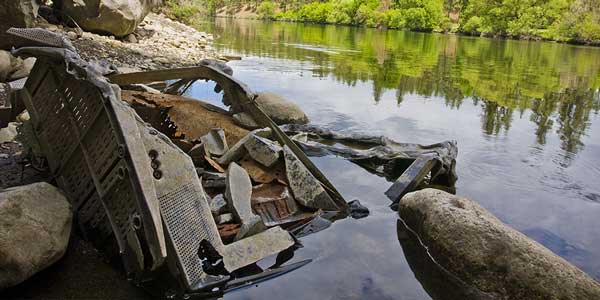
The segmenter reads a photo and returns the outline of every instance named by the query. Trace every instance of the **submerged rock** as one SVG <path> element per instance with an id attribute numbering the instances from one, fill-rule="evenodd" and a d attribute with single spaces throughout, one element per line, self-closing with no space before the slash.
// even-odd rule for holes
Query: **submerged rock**
<path id="1" fill-rule="evenodd" d="M 356 199 L 349 202 L 348 205 L 350 212 L 351 217 L 355 219 L 358 219 L 363 218 L 368 216 L 370 212 L 368 208 L 362 205 L 359 200 Z"/>
<path id="2" fill-rule="evenodd" d="M 285 124 L 306 124 L 310 120 L 298 105 L 276 94 L 268 92 L 257 93 L 255 101 L 266 114 L 278 125 Z"/>
<path id="3" fill-rule="evenodd" d="M 251 135 L 244 145 L 250 157 L 261 164 L 266 167 L 270 167 L 274 165 L 280 158 L 282 149 L 280 145 L 270 140 L 255 135 Z"/>
<path id="4" fill-rule="evenodd" d="M 8 189 L 0 194 L 0 290 L 17 284 L 23 281 L 54 263 L 64 255 L 69 239 L 72 219 L 71 206 L 63 194 L 55 187 L 47 183 L 36 183 Z"/>
<path id="5" fill-rule="evenodd" d="M 232 115 L 232 118 L 235 124 L 247 129 L 254 129 L 259 128 L 259 126 L 252 116 L 248 113 L 244 112 L 240 112 Z"/>
<path id="6" fill-rule="evenodd" d="M 283 147 L 287 178 L 289 182 L 289 186 L 296 201 L 304 206 L 315 209 L 332 210 L 337 210 L 338 208 L 334 201 L 324 189 L 319 182 L 296 156 L 287 145 Z"/>
<path id="7" fill-rule="evenodd" d="M 416 233 L 427 248 L 431 255 L 443 268 L 466 284 L 496 299 L 556 300 L 561 299 L 600 299 L 600 284 L 580 270 L 541 245 L 503 223 L 476 203 L 468 199 L 455 196 L 439 190 L 427 189 L 407 194 L 401 199 L 399 205 L 399 214 L 409 228 Z"/>
<path id="8" fill-rule="evenodd" d="M 241 223 L 241 228 L 236 236 L 235 241 L 247 236 L 250 236 L 266 229 L 264 224 L 259 216 L 254 214 L 251 207 L 251 203 L 252 185 L 249 176 L 245 170 L 234 162 L 231 162 L 227 171 L 227 186 L 225 195 L 230 210 L 234 215 L 237 221 Z"/>

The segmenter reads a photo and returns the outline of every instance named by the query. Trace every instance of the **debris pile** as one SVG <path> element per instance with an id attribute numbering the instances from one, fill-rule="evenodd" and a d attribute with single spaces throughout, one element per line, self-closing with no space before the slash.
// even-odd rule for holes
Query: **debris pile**
<path id="1" fill-rule="evenodd" d="M 11 29 L 12 33 L 44 47 L 24 47 L 13 51 L 14 56 L 38 58 L 26 84 L 13 88 L 0 105 L 0 111 L 8 112 L 6 120 L 11 120 L 25 108 L 30 115 L 21 127 L 28 152 L 45 167 L 65 194 L 73 208 L 74 220 L 83 237 L 100 249 L 120 254 L 127 278 L 161 296 L 185 298 L 194 295 L 214 296 L 301 267 L 311 260 L 284 265 L 293 255 L 286 253 L 300 247 L 297 238 L 323 230 L 336 220 L 350 215 L 356 219 L 367 217 L 370 211 L 356 200 L 349 204 L 304 153 L 332 153 L 349 159 L 379 175 L 392 177 L 394 173 L 418 168 L 421 157 L 427 157 L 431 164 L 393 186 L 395 192 L 402 194 L 426 184 L 454 183 L 455 144 L 449 142 L 430 146 L 403 144 L 376 137 L 350 137 L 301 124 L 309 120 L 297 105 L 291 105 L 282 98 L 255 94 L 244 84 L 232 77 L 232 70 L 221 62 L 204 60 L 196 67 L 115 74 L 109 64 L 83 60 L 61 35 L 37 29 Z M 216 81 L 215 92 L 223 91 L 223 103 L 230 107 L 228 111 L 200 101 L 179 95 L 196 80 Z M 367 150 L 358 150 L 319 143 L 325 139 L 357 141 L 370 145 Z M 255 263 L 271 255 L 278 255 L 277 264 L 264 270 Z M 146 84 L 169 81 L 163 92 L 150 90 Z M 239 125 L 236 115 L 252 121 L 251 131 Z M 296 123 L 283 128 L 294 136 L 289 136 L 279 127 L 280 123 Z M 244 269 L 262 270 L 246 277 Z"/>
<path id="2" fill-rule="evenodd" d="M 341 208 L 334 202 L 319 182 L 288 147 L 272 139 L 274 134 L 270 128 L 265 128 L 248 131 L 232 123 L 232 118 L 226 112 L 202 102 L 175 95 L 158 95 L 145 92 L 123 91 L 123 99 L 129 103 L 144 120 L 151 120 L 151 116 L 165 112 L 171 125 L 168 130 L 164 131 L 179 148 L 191 157 L 203 187 L 207 194 L 210 208 L 224 242 L 232 242 L 264 230 L 269 227 L 281 225 L 290 230 L 295 230 L 308 225 L 310 220 L 325 211 L 337 211 Z M 194 117 L 181 118 L 178 113 L 193 111 Z M 164 119 L 154 119 L 156 123 L 164 123 Z M 198 137 L 192 134 L 203 134 Z"/>

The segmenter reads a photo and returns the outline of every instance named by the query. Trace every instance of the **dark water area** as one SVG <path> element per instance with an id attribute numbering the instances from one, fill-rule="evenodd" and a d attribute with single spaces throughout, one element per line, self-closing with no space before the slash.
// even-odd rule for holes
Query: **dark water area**
<path id="1" fill-rule="evenodd" d="M 596 278 L 600 278 L 600 49 L 553 43 L 504 40 L 335 26 L 241 20 L 218 19 L 205 23 L 202 29 L 218 36 L 214 48 L 222 53 L 242 56 L 243 60 L 230 62 L 236 76 L 256 91 L 271 91 L 285 96 L 299 104 L 307 113 L 313 123 L 344 132 L 385 135 L 397 141 L 429 144 L 445 140 L 456 140 L 459 145 L 457 194 L 475 200 L 508 224 L 539 242 Z M 360 220 L 348 219 L 335 222 L 331 228 L 301 239 L 305 247 L 295 253 L 294 261 L 311 258 L 314 262 L 294 272 L 251 288 L 225 295 L 225 299 L 430 299 L 422 276 L 413 272 L 397 236 L 397 214 L 388 207 L 391 202 L 382 194 L 392 184 L 338 157 L 313 158 L 347 200 L 358 199 L 372 211 L 370 216 Z M 199 85 L 192 89 L 191 94 L 201 99 L 211 99 L 210 90 Z"/>

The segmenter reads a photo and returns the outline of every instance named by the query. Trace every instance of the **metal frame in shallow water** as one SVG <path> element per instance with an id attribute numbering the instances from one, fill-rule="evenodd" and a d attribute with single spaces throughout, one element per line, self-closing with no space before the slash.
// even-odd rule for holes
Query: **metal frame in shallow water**
<path id="1" fill-rule="evenodd" d="M 143 286 L 149 286 L 161 295 L 186 297 L 216 288 L 218 293 L 231 288 L 229 273 L 293 246 L 296 242 L 289 233 L 277 227 L 227 245 L 222 243 L 210 211 L 206 197 L 191 159 L 165 136 L 145 123 L 135 112 L 120 99 L 120 87 L 108 82 L 95 65 L 82 60 L 75 52 L 64 48 L 42 47 L 28 47 L 14 51 L 15 55 L 34 56 L 38 59 L 25 86 L 18 94 L 29 112 L 35 133 L 48 160 L 51 172 L 72 203 L 77 223 L 86 238 L 101 246 L 106 246 L 114 235 L 128 277 Z M 298 263 L 275 271 L 265 272 L 265 276 L 287 272 L 302 265 Z"/>

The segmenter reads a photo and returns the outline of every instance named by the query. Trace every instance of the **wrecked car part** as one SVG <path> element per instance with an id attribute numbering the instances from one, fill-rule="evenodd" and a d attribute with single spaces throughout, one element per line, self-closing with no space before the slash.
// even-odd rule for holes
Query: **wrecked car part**
<path id="1" fill-rule="evenodd" d="M 259 164 L 250 158 L 251 157 L 246 156 L 239 161 L 239 163 L 248 173 L 252 180 L 258 183 L 269 183 L 275 181 L 279 182 L 280 184 L 287 185 L 287 180 L 285 176 L 285 167 L 283 163 L 277 164 L 271 168 L 267 168 Z"/>
<path id="2" fill-rule="evenodd" d="M 225 188 L 226 186 L 226 176 L 222 173 L 214 172 L 210 172 L 205 170 L 201 168 L 196 168 L 196 171 L 201 180 L 203 187 L 208 188 Z"/>
<path id="3" fill-rule="evenodd" d="M 124 74 L 110 75 L 109 80 L 116 84 L 121 85 L 178 79 L 208 79 L 216 82 L 224 91 L 223 101 L 225 105 L 230 105 L 233 112 L 247 112 L 252 116 L 259 126 L 272 128 L 273 134 L 273 138 L 283 145 L 287 145 L 290 149 L 306 167 L 309 171 L 323 186 L 331 196 L 338 209 L 342 211 L 347 211 L 347 204 L 341 195 L 330 182 L 295 143 L 273 122 L 255 102 L 256 95 L 244 84 L 231 76 L 224 73 L 219 69 L 209 65 L 205 65 L 195 67 L 174 69 L 160 70 Z"/>
<path id="4" fill-rule="evenodd" d="M 373 173 L 384 177 L 389 181 L 396 181 L 385 194 L 395 203 L 405 194 L 416 189 L 427 179 L 427 185 L 446 190 L 453 190 L 457 177 L 455 170 L 456 158 L 458 151 L 455 141 L 447 141 L 430 145 L 424 145 L 405 143 L 399 143 L 382 136 L 373 136 L 353 134 L 349 135 L 311 125 L 296 125 L 292 124 L 281 126 L 284 131 L 299 136 L 304 133 L 311 139 L 293 138 L 310 156 L 336 155 L 347 159 Z"/>
<path id="5" fill-rule="evenodd" d="M 208 134 L 204 135 L 200 139 L 203 146 L 206 154 L 210 154 L 212 156 L 221 156 L 226 153 L 229 149 L 226 138 L 225 137 L 225 133 L 223 129 L 220 128 L 216 129 L 211 129 Z"/>
<path id="6" fill-rule="evenodd" d="M 246 152 L 245 143 L 254 135 L 262 136 L 265 137 L 270 136 L 272 131 L 268 127 L 263 129 L 257 129 L 250 132 L 245 136 L 241 139 L 224 154 L 224 155 L 216 159 L 221 164 L 226 165 L 234 161 L 236 161 L 243 157 Z"/>
<path id="7" fill-rule="evenodd" d="M 337 210 L 337 206 L 326 191 L 322 187 L 317 180 L 309 171 L 286 144 L 283 148 L 286 172 L 289 185 L 295 200 L 304 206 L 315 209 L 332 210 Z"/>
<path id="8" fill-rule="evenodd" d="M 225 195 L 230 211 L 234 214 L 236 219 L 241 225 L 241 229 L 236 238 L 236 241 L 246 236 L 250 236 L 265 229 L 266 228 L 261 218 L 252 211 L 251 203 L 252 185 L 249 176 L 245 170 L 234 162 L 231 162 L 226 173 L 227 177 L 227 185 Z"/>
<path id="9" fill-rule="evenodd" d="M 11 35 L 21 38 L 23 42 L 18 44 L 22 46 L 43 46 L 60 48 L 64 48 L 74 52 L 76 50 L 69 40 L 62 35 L 40 28 L 16 28 L 12 27 L 14 28 L 9 28 L 6 32 Z"/>
<path id="10" fill-rule="evenodd" d="M 276 227 L 227 245 L 223 244 L 211 214 L 206 197 L 191 159 L 160 132 L 149 126 L 128 106 L 120 100 L 120 88 L 108 83 L 104 77 L 72 51 L 58 48 L 22 48 L 14 52 L 18 55 L 36 56 L 38 59 L 23 90 L 22 96 L 50 167 L 59 185 L 66 193 L 73 206 L 79 225 L 85 236 L 105 241 L 113 234 L 116 239 L 128 276 L 139 283 L 158 278 L 162 272 L 168 272 L 175 280 L 175 288 L 184 294 L 224 283 L 226 277 L 211 275 L 204 271 L 201 259 L 198 254 L 201 242 L 205 240 L 222 256 L 224 268 L 229 272 L 286 249 L 295 242 L 288 232 Z"/>
<path id="11" fill-rule="evenodd" d="M 226 212 L 227 210 L 227 203 L 224 198 L 224 194 L 218 194 L 210 200 L 209 199 L 209 204 L 211 211 L 211 212 L 215 217 Z"/>
<path id="12" fill-rule="evenodd" d="M 227 140 L 229 145 L 235 144 L 242 138 L 247 135 L 248 131 L 236 125 L 226 111 L 220 108 L 198 100 L 181 96 L 177 96 L 162 94 L 152 94 L 143 92 L 129 91 L 122 91 L 122 99 L 130 104 L 142 118 L 158 129 L 161 123 L 145 119 L 145 113 L 150 110 L 168 109 L 167 113 L 170 121 L 176 126 L 178 131 L 191 141 L 193 141 L 209 133 L 212 128 L 222 128 L 227 134 Z M 171 139 L 175 136 L 168 135 Z"/>
<path id="13" fill-rule="evenodd" d="M 236 290 L 242 289 L 250 286 L 255 285 L 261 282 L 272 279 L 302 267 L 312 262 L 311 259 L 306 260 L 275 268 L 268 269 L 258 274 L 245 277 L 237 278 L 228 282 L 225 288 L 225 292 L 230 292 Z"/>
<path id="14" fill-rule="evenodd" d="M 288 188 L 284 185 L 277 183 L 266 183 L 254 187 L 252 193 L 252 208 L 261 218 L 265 224 L 265 225 L 270 227 L 299 221 L 310 218 L 314 215 L 314 213 L 301 211 L 296 202 L 292 197 Z"/>
<path id="15" fill-rule="evenodd" d="M 257 135 L 251 135 L 249 139 L 243 144 L 248 153 L 250 157 L 261 164 L 266 167 L 271 167 L 278 161 L 281 156 L 281 151 L 282 149 L 280 145 L 270 140 L 256 136 Z"/>
<path id="16" fill-rule="evenodd" d="M 175 82 L 164 89 L 165 93 L 175 95 L 183 95 L 192 85 L 197 79 L 182 79 Z M 225 74 L 232 76 L 233 74 L 233 69 L 225 63 L 227 62 L 214 59 L 202 59 L 197 65 L 210 66 L 219 70 Z M 221 93 L 222 89 L 217 82 L 214 88 L 214 93 Z"/>
<path id="17" fill-rule="evenodd" d="M 425 154 L 420 156 L 411 164 L 385 193 L 388 198 L 394 202 L 398 202 L 405 194 L 411 191 L 414 191 L 436 165 L 441 163 L 440 162 L 437 155 L 431 154 Z"/>

